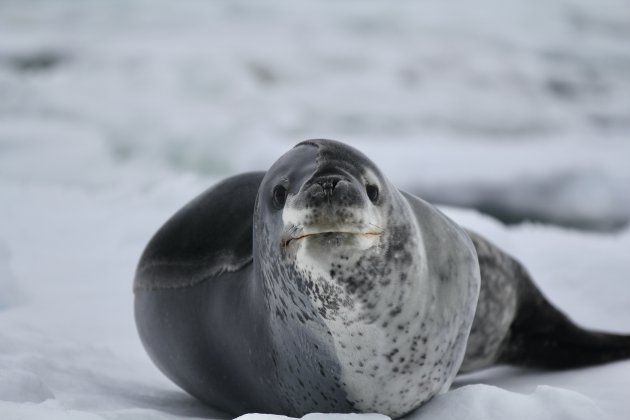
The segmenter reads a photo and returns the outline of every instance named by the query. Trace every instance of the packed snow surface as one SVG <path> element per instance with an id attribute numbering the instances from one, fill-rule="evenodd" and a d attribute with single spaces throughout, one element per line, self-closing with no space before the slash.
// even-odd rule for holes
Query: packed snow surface
<path id="1" fill-rule="evenodd" d="M 465 3 L 443 0 L 385 2 L 285 1 L 276 2 L 7 0 L 0 2 L 0 419 L 137 419 L 230 418 L 194 400 L 165 378 L 150 362 L 135 332 L 131 286 L 136 262 L 151 235 L 179 207 L 222 177 L 248 170 L 263 170 L 297 141 L 314 137 L 338 138 L 363 150 L 396 185 L 441 203 L 475 206 L 510 221 L 541 220 L 552 224 L 526 222 L 509 226 L 474 211 L 446 207 L 447 214 L 519 257 L 551 300 L 583 326 L 630 334 L 630 164 L 630 7 L 625 0 L 481 0 Z M 630 361 L 598 367 L 562 372 L 546 372 L 500 367 L 458 378 L 453 389 L 410 415 L 414 419 L 576 419 L 625 418 L 630 410 Z M 380 419 L 384 416 L 311 414 L 304 419 Z M 270 419 L 276 417 L 252 414 L 242 419 Z"/>

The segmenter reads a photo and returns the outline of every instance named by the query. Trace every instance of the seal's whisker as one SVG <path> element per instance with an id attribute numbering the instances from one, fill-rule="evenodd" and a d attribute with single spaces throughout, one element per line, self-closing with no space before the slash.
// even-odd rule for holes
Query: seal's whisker
<path id="1" fill-rule="evenodd" d="M 380 230 L 382 234 L 383 231 L 384 233 L 384 228 L 381 227 L 373 223 L 369 223 L 368 221 L 368 225 L 372 226 Z"/>

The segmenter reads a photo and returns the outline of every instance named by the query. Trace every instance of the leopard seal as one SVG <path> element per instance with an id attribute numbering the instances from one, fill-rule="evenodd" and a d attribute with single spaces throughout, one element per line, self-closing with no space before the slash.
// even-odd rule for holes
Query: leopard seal
<path id="1" fill-rule="evenodd" d="M 600 346 L 603 339 L 616 343 L 622 338 L 603 335 L 592 342 L 593 334 L 579 329 L 544 299 L 520 264 L 480 236 L 460 227 L 429 203 L 395 188 L 366 156 L 347 145 L 329 140 L 310 140 L 298 144 L 274 163 L 268 171 L 242 174 L 220 182 L 190 202 L 161 227 L 148 244 L 138 264 L 134 284 L 136 325 L 145 348 L 156 365 L 174 382 L 194 396 L 215 407 L 235 415 L 256 411 L 299 417 L 310 412 L 377 412 L 395 418 L 412 411 L 448 388 L 458 372 L 478 369 L 497 363 L 567 367 L 628 357 L 628 348 Z M 570 354 L 580 340 L 600 344 L 584 351 L 598 354 L 598 360 L 580 350 Z"/>

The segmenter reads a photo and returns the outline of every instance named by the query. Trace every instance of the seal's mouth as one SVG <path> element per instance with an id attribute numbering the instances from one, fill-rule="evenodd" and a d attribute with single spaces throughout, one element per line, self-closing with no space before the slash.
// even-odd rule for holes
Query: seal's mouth
<path id="1" fill-rule="evenodd" d="M 367 231 L 347 230 L 335 230 L 313 231 L 304 231 L 299 234 L 296 234 L 292 236 L 285 237 L 282 242 L 283 247 L 287 248 L 291 244 L 307 238 L 316 237 L 324 237 L 347 236 L 358 236 L 356 237 L 365 236 L 369 237 L 372 236 L 379 236 L 383 234 L 383 229 L 372 229 Z"/>

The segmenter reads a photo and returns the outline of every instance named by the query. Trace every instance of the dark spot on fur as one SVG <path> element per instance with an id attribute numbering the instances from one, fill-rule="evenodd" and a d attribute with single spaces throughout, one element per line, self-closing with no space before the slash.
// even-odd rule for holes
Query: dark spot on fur
<path id="1" fill-rule="evenodd" d="M 389 314 L 391 317 L 395 317 L 401 313 L 402 312 L 402 308 L 399 306 L 395 307 L 397 308 L 392 309 L 389 313 Z"/>

